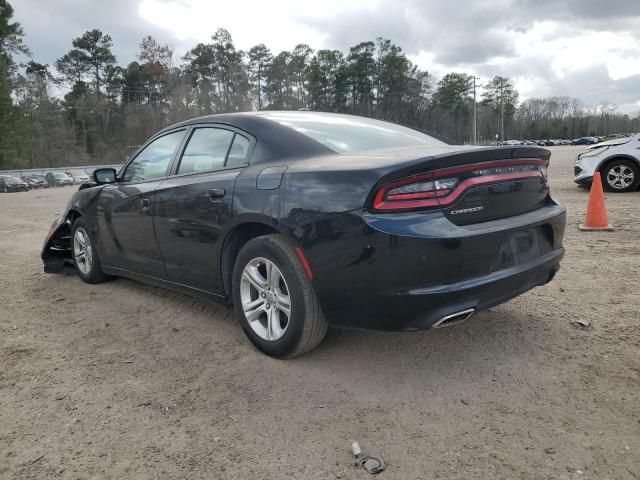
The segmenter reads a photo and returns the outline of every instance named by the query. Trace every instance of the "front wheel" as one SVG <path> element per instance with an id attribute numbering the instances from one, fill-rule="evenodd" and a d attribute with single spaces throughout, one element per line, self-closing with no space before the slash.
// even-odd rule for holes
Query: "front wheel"
<path id="1" fill-rule="evenodd" d="M 234 266 L 233 279 L 233 302 L 242 327 L 249 340 L 260 350 L 267 355 L 278 358 L 290 358 L 311 350 L 321 342 L 327 332 L 328 324 L 321 311 L 320 306 L 310 281 L 294 249 L 286 238 L 281 235 L 268 235 L 250 240 L 240 251 Z"/>
<path id="2" fill-rule="evenodd" d="M 606 165 L 603 171 L 604 188 L 610 192 L 627 192 L 636 190 L 640 182 L 640 170 L 637 164 L 632 161 L 625 159 L 616 159 Z"/>
<path id="3" fill-rule="evenodd" d="M 75 220 L 72 226 L 71 246 L 72 248 L 73 262 L 77 273 L 80 278 L 87 283 L 94 284 L 106 281 L 109 277 L 103 273 L 97 251 L 95 248 L 95 243 L 89 234 L 89 230 L 81 216 Z"/>

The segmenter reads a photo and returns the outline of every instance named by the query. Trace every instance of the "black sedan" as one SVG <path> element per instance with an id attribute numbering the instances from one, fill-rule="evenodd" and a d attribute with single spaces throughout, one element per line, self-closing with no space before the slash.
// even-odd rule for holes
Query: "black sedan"
<path id="1" fill-rule="evenodd" d="M 8 175 L 0 175 L 0 191 L 5 193 L 23 191 L 29 191 L 29 185 L 23 180 L 21 178 Z"/>
<path id="2" fill-rule="evenodd" d="M 121 170 L 101 169 L 94 171 L 95 186 L 78 191 L 48 233 L 42 253 L 46 272 L 58 271 L 69 261 L 84 281 L 97 284 L 111 276 L 121 276 L 234 305 L 247 338 L 268 355 L 287 358 L 308 351 L 321 341 L 329 325 L 378 330 L 416 330 L 448 326 L 466 320 L 472 313 L 497 305 L 553 279 L 563 255 L 565 209 L 548 194 L 547 169 L 550 152 L 537 146 L 473 147 L 454 145 L 421 131 L 381 121 L 346 115 L 310 112 L 263 112 L 217 115 L 190 120 L 162 130 L 138 150 Z"/>
<path id="3" fill-rule="evenodd" d="M 45 188 L 49 188 L 49 185 L 44 175 L 33 175 L 31 176 L 22 177 L 22 180 L 26 182 L 30 189 Z"/>

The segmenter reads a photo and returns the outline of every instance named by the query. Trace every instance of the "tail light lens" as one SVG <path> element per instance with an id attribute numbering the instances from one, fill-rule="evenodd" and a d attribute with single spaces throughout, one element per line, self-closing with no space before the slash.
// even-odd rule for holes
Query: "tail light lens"
<path id="1" fill-rule="evenodd" d="M 378 211 L 393 211 L 435 208 L 451 204 L 467 190 L 478 185 L 538 177 L 547 180 L 547 161 L 536 159 L 532 160 L 512 160 L 485 162 L 441 169 L 435 171 L 431 173 L 417 175 L 389 183 L 379 188 L 374 197 L 373 208 Z"/>
<path id="2" fill-rule="evenodd" d="M 407 200 L 427 198 L 433 198 L 439 196 L 445 195 L 458 184 L 458 179 L 454 178 L 421 181 L 393 188 L 388 191 L 386 196 L 387 200 Z"/>

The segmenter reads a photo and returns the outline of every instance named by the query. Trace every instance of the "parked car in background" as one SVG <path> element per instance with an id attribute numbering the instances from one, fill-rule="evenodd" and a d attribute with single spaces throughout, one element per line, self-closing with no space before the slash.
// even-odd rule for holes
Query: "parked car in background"
<path id="1" fill-rule="evenodd" d="M 599 141 L 597 137 L 583 137 L 576 139 L 571 142 L 572 145 L 588 145 L 595 144 Z"/>
<path id="2" fill-rule="evenodd" d="M 75 184 L 79 184 L 88 183 L 91 181 L 90 177 L 86 173 L 79 171 L 76 171 L 72 172 L 64 172 L 73 179 L 74 183 Z"/>
<path id="3" fill-rule="evenodd" d="M 28 184 L 30 189 L 44 188 L 48 188 L 49 185 L 44 175 L 31 175 L 29 176 L 25 176 L 21 179 Z"/>
<path id="4" fill-rule="evenodd" d="M 21 178 L 7 175 L 2 175 L 0 178 L 0 191 L 6 193 L 20 191 L 29 191 L 29 187 L 27 183 L 23 180 Z"/>
<path id="5" fill-rule="evenodd" d="M 587 186 L 591 185 L 595 172 L 600 172 L 604 188 L 611 192 L 624 192 L 635 191 L 640 184 L 640 133 L 627 137 L 622 137 L 589 146 L 586 151 L 578 155 L 574 163 L 574 182 L 582 186 Z"/>
<path id="6" fill-rule="evenodd" d="M 58 187 L 68 185 L 74 185 L 74 181 L 72 177 L 62 172 L 48 172 L 46 175 L 46 179 L 49 185 L 54 187 Z"/>
<path id="7" fill-rule="evenodd" d="M 475 312 L 490 308 L 553 279 L 564 252 L 565 209 L 550 196 L 547 172 L 550 151 L 535 146 L 473 147 L 453 144 L 424 132 L 377 120 L 349 115 L 297 111 L 224 114 L 193 119 L 164 129 L 149 140 L 119 171 L 106 167 L 93 172 L 96 185 L 77 191 L 48 233 L 41 253 L 46 272 L 56 272 L 69 262 L 83 281 L 96 284 L 114 274 L 233 304 L 244 332 L 256 347 L 273 357 L 291 357 L 312 349 L 324 338 L 328 325 L 377 330 L 418 330 L 450 326 L 464 321 Z"/>

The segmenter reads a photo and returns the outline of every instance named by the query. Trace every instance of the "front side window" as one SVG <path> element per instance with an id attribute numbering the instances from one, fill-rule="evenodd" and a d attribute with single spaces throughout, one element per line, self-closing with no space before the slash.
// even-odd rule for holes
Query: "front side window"
<path id="1" fill-rule="evenodd" d="M 177 173 L 182 174 L 195 173 L 211 171 L 220 169 L 225 166 L 225 161 L 234 133 L 230 131 L 216 128 L 198 128 L 193 133 L 184 151 Z"/>
<path id="2" fill-rule="evenodd" d="M 163 136 L 155 140 L 144 148 L 126 168 L 123 178 L 123 182 L 139 182 L 148 181 L 164 177 L 175 152 L 179 146 L 184 135 L 184 131 L 178 131 Z"/>

